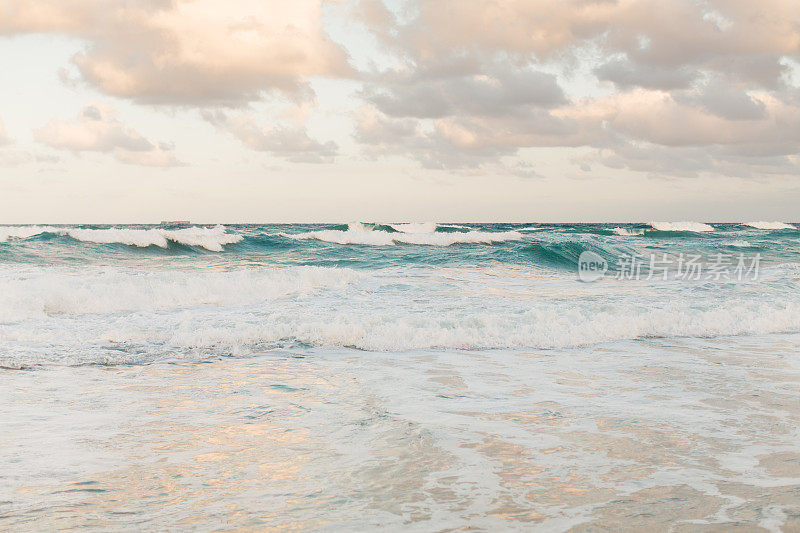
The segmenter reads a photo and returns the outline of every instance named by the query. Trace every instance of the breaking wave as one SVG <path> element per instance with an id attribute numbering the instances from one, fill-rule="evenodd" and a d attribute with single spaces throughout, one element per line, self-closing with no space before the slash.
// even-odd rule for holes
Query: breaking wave
<path id="1" fill-rule="evenodd" d="M 0 242 L 5 242 L 14 239 L 27 239 L 31 237 L 45 233 L 58 233 L 63 230 L 58 228 L 49 226 L 0 226 Z"/>
<path id="2" fill-rule="evenodd" d="M 242 235 L 227 233 L 225 227 L 220 225 L 210 228 L 198 227 L 170 230 L 159 228 L 144 229 L 118 228 L 93 229 L 87 228 L 64 228 L 49 226 L 14 226 L 0 227 L 0 243 L 13 239 L 25 239 L 42 234 L 52 234 L 66 236 L 78 241 L 102 244 L 122 244 L 139 247 L 157 246 L 163 248 L 167 248 L 171 242 L 188 246 L 194 246 L 217 252 L 222 251 L 224 245 L 236 243 L 243 239 Z"/>
<path id="3" fill-rule="evenodd" d="M 687 221 L 685 222 L 651 222 L 649 225 L 656 230 L 666 232 L 708 232 L 715 231 L 715 228 L 710 225 L 705 223 Z"/>
<path id="4" fill-rule="evenodd" d="M 754 228 L 759 229 L 769 230 L 790 229 L 797 229 L 796 227 L 790 224 L 785 223 L 777 221 L 770 222 L 766 221 L 755 221 L 743 224 L 743 225 Z"/>
<path id="5" fill-rule="evenodd" d="M 628 229 L 620 227 L 616 227 L 612 229 L 613 233 L 620 236 L 639 236 L 644 235 L 645 231 L 641 229 Z"/>
<path id="6" fill-rule="evenodd" d="M 237 306 L 250 305 L 273 301 L 291 296 L 305 297 L 327 289 L 346 287 L 360 279 L 360 274 L 352 269 L 313 267 L 303 267 L 250 269 L 229 272 L 141 271 L 112 268 L 90 268 L 77 273 L 68 269 L 52 269 L 34 268 L 12 274 L 0 269 L 0 282 L 4 290 L 0 293 L 0 323 L 14 321 L 27 317 L 78 315 L 105 313 L 135 313 L 193 309 L 204 307 Z"/>
<path id="7" fill-rule="evenodd" d="M 283 237 L 299 240 L 315 240 L 344 245 L 392 246 L 399 244 L 406 244 L 436 246 L 450 246 L 456 244 L 491 244 L 522 239 L 523 235 L 516 231 L 490 232 L 472 230 L 464 232 L 437 232 L 433 231 L 423 232 L 410 230 L 430 229 L 430 226 L 395 225 L 402 227 L 405 231 L 390 232 L 370 229 L 359 223 L 349 225 L 347 230 L 330 229 L 295 234 L 287 233 L 279 233 Z"/>
<path id="8" fill-rule="evenodd" d="M 407 233 L 432 233 L 436 231 L 439 226 L 435 223 L 426 222 L 424 223 L 413 223 L 391 224 L 389 226 L 398 232 Z"/>

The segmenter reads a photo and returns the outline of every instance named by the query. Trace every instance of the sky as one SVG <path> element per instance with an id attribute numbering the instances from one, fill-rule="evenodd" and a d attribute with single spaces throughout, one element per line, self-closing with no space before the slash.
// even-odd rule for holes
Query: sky
<path id="1" fill-rule="evenodd" d="M 0 223 L 152 223 L 167 219 L 199 222 L 521 221 L 800 220 L 800 10 L 793 0 L 348 0 L 0 0 Z"/>

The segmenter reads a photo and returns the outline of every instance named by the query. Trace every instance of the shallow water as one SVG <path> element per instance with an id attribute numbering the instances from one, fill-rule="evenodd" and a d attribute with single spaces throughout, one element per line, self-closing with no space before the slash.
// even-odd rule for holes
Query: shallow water
<path id="1" fill-rule="evenodd" d="M 244 358 L 216 358 L 204 362 L 160 363 L 138 366 L 60 366 L 34 371 L 4 370 L 1 375 L 0 417 L 3 421 L 0 496 L 0 529 L 35 530 L 91 526 L 105 529 L 246 528 L 364 530 L 380 526 L 393 530 L 526 529 L 534 525 L 546 531 L 588 531 L 645 528 L 657 531 L 728 531 L 734 526 L 775 531 L 800 528 L 800 335 L 770 337 L 629 341 L 573 350 L 381 353 L 357 351 L 280 351 Z"/>
<path id="2" fill-rule="evenodd" d="M 442 224 L 258 225 L 190 227 L 0 227 L 0 530 L 28 531 L 92 527 L 103 530 L 223 529 L 370 530 L 713 531 L 800 530 L 800 232 L 794 224 Z M 759 256 L 759 276 L 745 279 L 681 278 L 673 260 L 696 254 L 708 269 L 717 257 Z M 626 278 L 618 259 L 625 255 L 669 257 L 674 263 L 662 275 Z M 589 250 L 612 265 L 607 276 L 593 284 L 578 281 L 578 257 Z"/>

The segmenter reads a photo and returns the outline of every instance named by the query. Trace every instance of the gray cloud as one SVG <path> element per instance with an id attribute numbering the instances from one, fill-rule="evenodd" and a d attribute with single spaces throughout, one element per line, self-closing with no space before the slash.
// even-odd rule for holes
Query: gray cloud
<path id="1" fill-rule="evenodd" d="M 366 96 L 383 112 L 389 115 L 423 118 L 439 118 L 458 114 L 491 116 L 515 114 L 520 108 L 533 107 L 551 108 L 566 102 L 565 96 L 554 75 L 529 69 L 521 69 L 508 64 L 492 64 L 474 73 L 459 75 L 441 74 L 441 78 L 433 79 L 429 76 L 404 76 L 391 73 L 381 82 L 370 87 Z"/>
<path id="2" fill-rule="evenodd" d="M 699 93 L 687 95 L 678 95 L 679 100 L 696 103 L 714 115 L 729 120 L 758 120 L 766 118 L 766 109 L 764 103 L 753 99 L 744 89 L 714 78 L 700 88 Z"/>
<path id="3" fill-rule="evenodd" d="M 330 141 L 323 143 L 309 137 L 305 129 L 301 127 L 290 127 L 279 125 L 268 128 L 259 126 L 253 118 L 243 114 L 232 116 L 220 111 L 204 111 L 201 116 L 217 127 L 232 134 L 248 147 L 254 150 L 267 152 L 274 156 L 282 158 L 292 162 L 305 163 L 329 163 L 333 161 L 338 151 L 338 147 L 335 142 Z"/>
<path id="4" fill-rule="evenodd" d="M 699 72 L 689 67 L 668 68 L 649 65 L 637 65 L 627 59 L 617 59 L 606 63 L 595 69 L 594 72 L 600 80 L 613 82 L 618 88 L 629 89 L 637 86 L 652 89 L 658 89 L 669 90 L 687 88 L 698 78 Z"/>
<path id="5" fill-rule="evenodd" d="M 369 79 L 363 97 L 373 110 L 363 113 L 355 137 L 373 153 L 401 153 L 415 158 L 427 167 L 478 167 L 507 157 L 526 147 L 594 147 L 599 155 L 576 163 L 584 169 L 596 164 L 666 176 L 690 176 L 705 172 L 744 176 L 795 171 L 800 144 L 800 89 L 787 83 L 785 58 L 800 58 L 800 13 L 792 0 L 766 0 L 758 3 L 722 0 L 661 2 L 648 0 L 626 2 L 565 0 L 508 0 L 502 4 L 489 0 L 465 3 L 454 0 L 410 0 L 403 17 L 395 17 L 381 2 L 367 1 L 368 13 L 362 17 L 401 65 Z M 617 91 L 609 95 L 566 99 L 556 79 L 542 70 L 559 64 L 567 75 L 598 51 L 605 60 L 592 70 L 598 81 L 612 81 Z"/>

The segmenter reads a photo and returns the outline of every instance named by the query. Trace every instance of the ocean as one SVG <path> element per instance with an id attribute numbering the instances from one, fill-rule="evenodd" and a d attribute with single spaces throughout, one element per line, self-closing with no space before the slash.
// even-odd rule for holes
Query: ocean
<path id="1" fill-rule="evenodd" d="M 109 530 L 217 529 L 356 530 L 490 530 L 593 531 L 645 528 L 658 531 L 789 530 L 800 528 L 800 227 L 778 222 L 606 224 L 359 223 L 344 224 L 0 226 L 0 530 L 92 527 Z"/>

